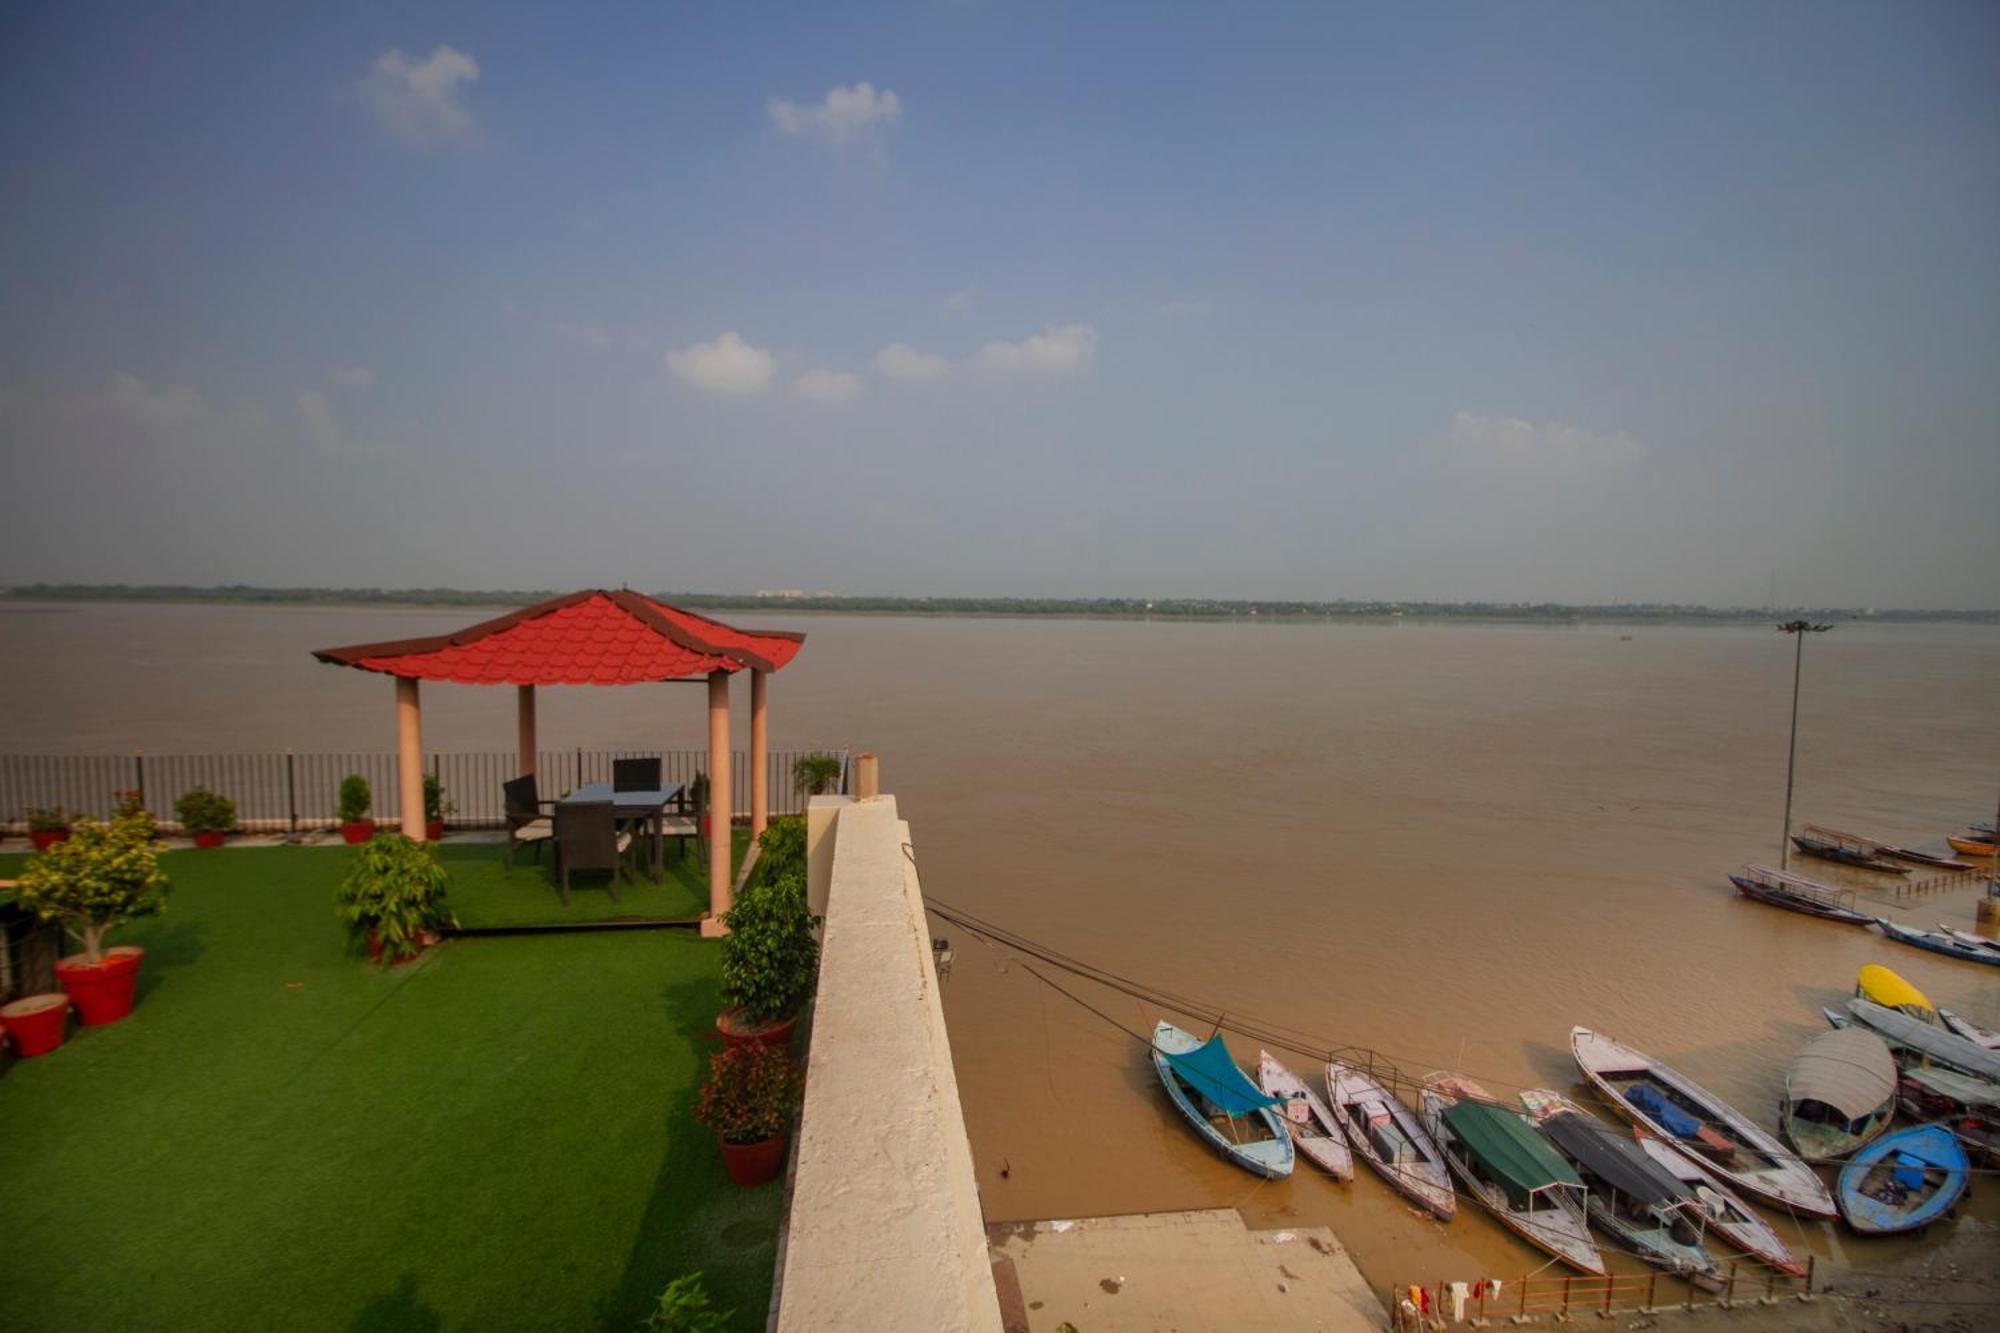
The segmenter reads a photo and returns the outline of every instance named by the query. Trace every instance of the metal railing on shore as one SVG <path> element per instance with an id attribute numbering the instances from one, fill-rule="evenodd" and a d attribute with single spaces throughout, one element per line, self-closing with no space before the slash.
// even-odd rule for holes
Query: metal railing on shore
<path id="1" fill-rule="evenodd" d="M 1506 1280 L 1391 1287 L 1388 1305 L 1394 1330 L 1432 1329 L 1467 1322 L 1554 1320 L 1559 1323 L 1587 1313 L 1607 1317 L 1617 1312 L 1717 1306 L 1726 1309 L 1750 1302 L 1811 1295 L 1814 1291 L 1815 1261 L 1809 1254 L 1803 1274 L 1790 1273 L 1747 1258 L 1730 1261 L 1708 1292 L 1658 1270 L 1598 1276 L 1542 1273 Z"/>
<path id="2" fill-rule="evenodd" d="M 377 822 L 395 824 L 396 756 L 388 752 L 300 753 L 287 751 L 200 755 L 34 755 L 0 754 L 0 829 L 21 832 L 30 807 L 60 807 L 70 815 L 109 816 L 121 791 L 136 791 L 165 829 L 177 828 L 173 804 L 185 791 L 202 786 L 235 802 L 238 828 L 248 831 L 297 832 L 334 827 L 338 786 L 348 774 L 359 774 L 370 783 Z M 426 769 L 443 788 L 448 827 L 498 827 L 504 824 L 502 783 L 518 775 L 518 755 L 512 751 L 434 752 L 426 756 Z M 584 783 L 609 780 L 614 759 L 659 757 L 666 781 L 685 784 L 708 767 L 707 750 L 576 750 L 541 751 L 536 768 L 543 796 L 556 796 Z M 841 760 L 841 790 L 845 790 L 851 760 L 843 748 L 773 750 L 767 753 L 767 790 L 771 815 L 802 813 L 806 798 L 792 776 L 795 763 L 810 754 L 829 754 Z M 747 753 L 736 749 L 731 757 L 731 814 L 748 814 L 751 784 Z"/>

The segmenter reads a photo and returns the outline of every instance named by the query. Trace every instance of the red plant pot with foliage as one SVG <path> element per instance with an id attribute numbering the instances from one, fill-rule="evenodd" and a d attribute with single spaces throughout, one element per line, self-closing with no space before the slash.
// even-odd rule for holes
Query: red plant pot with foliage
<path id="1" fill-rule="evenodd" d="M 789 1127 L 802 1098 L 803 1080 L 800 1068 L 787 1051 L 774 1047 L 754 1044 L 726 1049 L 710 1058 L 710 1077 L 699 1090 L 693 1110 L 696 1119 L 717 1134 L 720 1153 L 732 1180 L 744 1187 L 758 1186 L 774 1178 L 784 1165 Z"/>
<path id="2" fill-rule="evenodd" d="M 196 848 L 207 849 L 222 847 L 226 835 L 220 831 L 206 831 L 193 834 L 193 843 Z"/>
<path id="3" fill-rule="evenodd" d="M 136 982 L 143 955 L 143 949 L 127 946 L 105 949 L 101 959 L 93 963 L 83 954 L 72 955 L 59 960 L 55 967 L 56 978 L 75 1007 L 80 1025 L 95 1026 L 117 1022 L 129 1015 L 133 1006 Z"/>
<path id="4" fill-rule="evenodd" d="M 22 998 L 0 1007 L 0 1024 L 14 1043 L 18 1055 L 29 1058 L 42 1056 L 58 1048 L 64 1041 L 69 998 L 61 994 L 42 994 Z"/>
<path id="5" fill-rule="evenodd" d="M 38 852 L 46 851 L 50 847 L 68 840 L 71 832 L 67 829 L 46 829 L 42 830 L 31 830 L 29 836 L 34 849 Z"/>
<path id="6" fill-rule="evenodd" d="M 745 1017 L 741 1010 L 732 1007 L 718 1015 L 715 1025 L 727 1048 L 754 1044 L 789 1049 L 797 1023 L 797 1015 L 766 1023 L 757 1023 Z"/>
<path id="7" fill-rule="evenodd" d="M 354 821 L 340 824 L 340 831 L 345 842 L 351 845 L 367 844 L 376 834 L 376 825 L 373 819 Z"/>
<path id="8" fill-rule="evenodd" d="M 437 842 L 443 839 L 445 832 L 445 821 L 441 818 L 427 820 L 425 827 L 425 838 L 431 842 Z"/>

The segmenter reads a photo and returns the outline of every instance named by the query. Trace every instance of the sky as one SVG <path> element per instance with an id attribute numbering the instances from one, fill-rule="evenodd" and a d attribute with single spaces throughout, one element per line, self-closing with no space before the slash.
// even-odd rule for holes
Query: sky
<path id="1" fill-rule="evenodd" d="M 0 581 L 836 591 L 850 594 L 1641 601 L 1912 607 L 2000 607 L 2000 7 L 1988 3 L 1052 5 L 947 1 L 850 6 L 12 5 L 0 10 L 0 453 L 9 503 Z"/>

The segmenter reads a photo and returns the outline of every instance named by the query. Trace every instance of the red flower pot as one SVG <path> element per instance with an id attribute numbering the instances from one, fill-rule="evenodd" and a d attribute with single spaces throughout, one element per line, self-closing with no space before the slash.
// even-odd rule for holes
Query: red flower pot
<path id="1" fill-rule="evenodd" d="M 427 821 L 425 828 L 425 836 L 428 841 L 434 842 L 441 841 L 444 835 L 445 822 L 442 818 Z"/>
<path id="2" fill-rule="evenodd" d="M 143 950 L 135 947 L 117 947 L 105 950 L 102 961 L 95 964 L 88 963 L 81 954 L 69 956 L 58 961 L 55 968 L 57 979 L 76 1008 L 79 1022 L 86 1026 L 103 1025 L 119 1021 L 130 1013 Z"/>
<path id="3" fill-rule="evenodd" d="M 762 1025 L 752 1024 L 741 1018 L 738 1010 L 733 1008 L 718 1014 L 716 1027 L 726 1046 L 730 1048 L 753 1044 L 758 1044 L 789 1049 L 797 1021 L 797 1014 L 774 1023 Z"/>
<path id="4" fill-rule="evenodd" d="M 759 1142 L 746 1144 L 731 1144 L 718 1138 L 719 1147 L 730 1178 L 741 1187 L 755 1187 L 774 1179 L 783 1168 L 787 1150 L 787 1138 L 782 1135 Z"/>
<path id="5" fill-rule="evenodd" d="M 18 1054 L 23 1057 L 38 1057 L 58 1048 L 64 1040 L 66 1015 L 70 1005 L 69 996 L 58 994 L 41 994 L 17 1000 L 0 1008 L 0 1023 L 14 1042 Z"/>
<path id="6" fill-rule="evenodd" d="M 372 819 L 340 824 L 340 831 L 346 843 L 353 845 L 366 843 L 374 837 L 376 829 L 375 823 Z"/>
<path id="7" fill-rule="evenodd" d="M 37 852 L 44 851 L 54 844 L 68 840 L 71 833 L 66 829 L 34 830 L 29 834 L 33 847 Z"/>
<path id="8" fill-rule="evenodd" d="M 207 849 L 220 847 L 224 843 L 225 833 L 221 831 L 206 831 L 192 834 L 194 847 Z"/>

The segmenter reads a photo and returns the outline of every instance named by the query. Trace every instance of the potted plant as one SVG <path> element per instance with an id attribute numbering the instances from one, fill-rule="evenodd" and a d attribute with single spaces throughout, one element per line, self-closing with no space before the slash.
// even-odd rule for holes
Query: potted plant
<path id="1" fill-rule="evenodd" d="M 822 752 L 802 756 L 793 764 L 793 778 L 796 789 L 807 797 L 835 792 L 840 784 L 846 766 L 839 756 Z"/>
<path id="2" fill-rule="evenodd" d="M 127 808 L 107 824 L 88 818 L 76 820 L 71 838 L 46 850 L 24 868 L 17 888 L 19 903 L 42 918 L 56 920 L 82 945 L 82 952 L 59 960 L 55 967 L 58 981 L 76 1008 L 81 1024 L 96 1025 L 118 1021 L 130 1012 L 143 950 L 135 947 L 104 948 L 104 935 L 123 922 L 161 912 L 171 884 L 158 867 L 154 820 L 146 810 Z"/>
<path id="3" fill-rule="evenodd" d="M 757 1043 L 788 1048 L 799 1010 L 813 992 L 819 955 L 816 922 L 807 905 L 804 869 L 795 868 L 769 881 L 747 885 L 723 920 L 729 931 L 722 941 L 721 981 L 731 1005 L 715 1021 L 727 1045 Z"/>
<path id="4" fill-rule="evenodd" d="M 338 790 L 337 805 L 337 817 L 343 838 L 347 843 L 356 845 L 368 842 L 375 835 L 375 823 L 369 816 L 372 800 L 371 789 L 366 779 L 358 774 L 350 774 L 343 779 Z"/>
<path id="5" fill-rule="evenodd" d="M 380 964 L 392 964 L 413 959 L 436 938 L 436 930 L 457 925 L 445 902 L 449 878 L 432 845 L 395 834 L 364 843 L 337 889 L 337 914 L 346 923 L 352 940 L 365 941 L 370 959 Z"/>
<path id="6" fill-rule="evenodd" d="M 45 851 L 51 846 L 70 837 L 71 820 L 62 806 L 47 807 L 27 807 L 25 815 L 31 841 L 36 851 Z"/>
<path id="7" fill-rule="evenodd" d="M 795 872 L 805 874 L 807 867 L 805 819 L 800 816 L 781 816 L 772 819 L 758 839 L 758 856 L 755 868 L 755 879 L 761 883 L 773 882 Z"/>
<path id="8" fill-rule="evenodd" d="M 29 1058 L 42 1056 L 58 1048 L 64 1040 L 67 1014 L 71 1002 L 66 994 L 46 993 L 22 997 L 0 1007 L 0 1025 L 12 1041 L 19 1056 Z"/>
<path id="9" fill-rule="evenodd" d="M 425 836 L 428 841 L 435 842 L 440 841 L 444 835 L 446 816 L 457 814 L 457 805 L 447 796 L 439 778 L 434 775 L 427 775 L 423 781 L 423 794 L 426 824 Z"/>
<path id="10" fill-rule="evenodd" d="M 710 1297 L 705 1287 L 702 1272 L 698 1270 L 673 1279 L 661 1293 L 655 1308 L 648 1316 L 644 1327 L 657 1333 L 727 1333 L 735 1310 L 719 1311 L 713 1309 Z"/>
<path id="11" fill-rule="evenodd" d="M 231 800 L 202 787 L 196 787 L 183 794 L 175 803 L 175 814 L 184 831 L 190 835 L 198 848 L 213 848 L 221 845 L 226 834 L 235 828 L 235 806 Z"/>
<path id="12" fill-rule="evenodd" d="M 802 1077 L 788 1051 L 772 1046 L 750 1045 L 727 1048 L 711 1057 L 709 1080 L 698 1090 L 693 1111 L 696 1120 L 716 1133 L 721 1154 L 731 1179 L 740 1186 L 753 1187 L 773 1179 L 783 1167 L 786 1151 L 786 1136 L 802 1095 Z"/>

